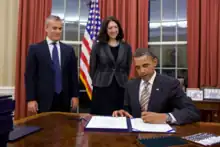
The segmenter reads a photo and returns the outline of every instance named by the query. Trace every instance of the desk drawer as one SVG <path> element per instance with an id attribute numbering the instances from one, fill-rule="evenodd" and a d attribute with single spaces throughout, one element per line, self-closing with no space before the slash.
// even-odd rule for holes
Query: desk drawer
<path id="1" fill-rule="evenodd" d="M 208 101 L 204 100 L 206 101 L 194 101 L 194 103 L 198 109 L 199 109 L 201 113 L 201 117 L 202 121 L 207 122 L 220 122 L 220 101 Z"/>

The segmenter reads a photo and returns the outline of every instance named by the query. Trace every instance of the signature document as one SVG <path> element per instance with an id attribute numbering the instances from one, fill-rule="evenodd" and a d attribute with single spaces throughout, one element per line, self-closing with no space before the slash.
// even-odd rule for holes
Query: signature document
<path id="1" fill-rule="evenodd" d="M 133 133 L 134 132 L 163 132 L 170 133 L 168 132 L 172 133 L 176 131 L 169 125 L 167 124 L 156 124 L 144 123 L 142 119 L 140 118 L 134 118 L 132 119 L 131 120 L 131 124 Z"/>
<path id="2" fill-rule="evenodd" d="M 94 128 L 101 129 L 126 129 L 128 128 L 127 124 L 126 117 L 119 117 L 103 116 L 92 116 L 92 117 L 88 123 L 86 127 L 87 128 L 91 128 L 96 129 Z"/>

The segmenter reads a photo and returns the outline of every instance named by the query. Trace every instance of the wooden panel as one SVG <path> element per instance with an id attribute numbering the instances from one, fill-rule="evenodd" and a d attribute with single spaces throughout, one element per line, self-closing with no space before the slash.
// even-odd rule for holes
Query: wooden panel
<path id="1" fill-rule="evenodd" d="M 202 120 L 200 121 L 209 122 L 220 122 L 220 100 L 206 100 L 202 101 L 194 101 L 194 103 L 198 109 L 199 109 L 201 113 L 201 116 Z"/>

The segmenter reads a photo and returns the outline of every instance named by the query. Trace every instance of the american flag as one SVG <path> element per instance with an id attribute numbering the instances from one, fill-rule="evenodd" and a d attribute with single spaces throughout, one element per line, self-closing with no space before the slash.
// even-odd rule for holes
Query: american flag
<path id="1" fill-rule="evenodd" d="M 100 29 L 101 23 L 100 15 L 99 4 L 98 0 L 91 0 L 89 8 L 89 14 L 87 23 L 86 27 L 82 41 L 81 53 L 80 58 L 80 79 L 85 87 L 86 89 L 86 91 L 91 101 L 92 86 L 92 82 L 89 73 L 89 67 L 90 55 L 93 43 L 96 39 L 97 36 Z"/>

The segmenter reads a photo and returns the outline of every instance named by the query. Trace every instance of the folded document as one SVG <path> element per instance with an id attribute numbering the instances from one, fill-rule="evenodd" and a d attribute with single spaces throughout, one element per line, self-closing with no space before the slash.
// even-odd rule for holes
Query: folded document
<path id="1" fill-rule="evenodd" d="M 93 116 L 90 120 L 86 126 L 86 129 L 89 130 L 116 130 L 121 131 L 119 130 L 124 131 L 122 130 L 127 131 L 128 129 L 127 122 L 127 118 L 125 117 L 117 117 L 101 116 Z"/>
<path id="2" fill-rule="evenodd" d="M 149 132 L 168 133 L 174 133 L 175 131 L 170 125 L 166 124 L 156 124 L 144 123 L 142 119 L 140 118 L 131 118 L 131 119 L 124 117 L 118 117 L 100 116 L 92 116 L 92 117 L 89 121 L 85 127 L 85 130 L 102 131 L 117 131 L 136 132 Z"/>
<path id="3" fill-rule="evenodd" d="M 133 133 L 134 132 L 152 132 L 167 133 L 172 133 L 176 131 L 169 125 L 167 124 L 156 124 L 144 123 L 142 119 L 140 118 L 133 118 L 135 119 L 131 119 L 131 124 Z"/>
<path id="4" fill-rule="evenodd" d="M 36 132 L 41 130 L 41 128 L 37 126 L 14 126 L 14 129 L 10 132 L 9 137 L 9 142 L 15 141 L 28 135 Z"/>

